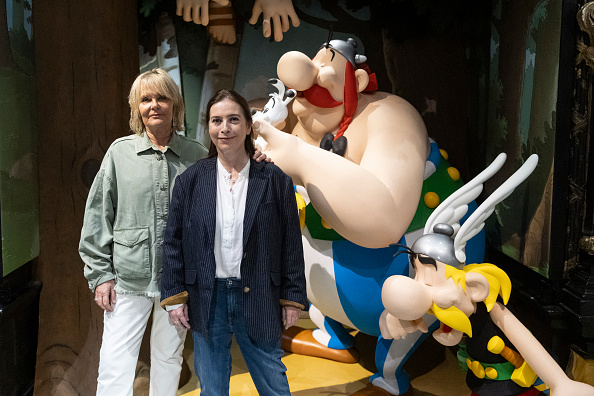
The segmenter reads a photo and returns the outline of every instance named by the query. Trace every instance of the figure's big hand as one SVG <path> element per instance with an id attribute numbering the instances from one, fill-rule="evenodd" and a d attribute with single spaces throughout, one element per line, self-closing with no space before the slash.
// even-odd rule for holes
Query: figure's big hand
<path id="1" fill-rule="evenodd" d="M 254 4 L 252 16 L 248 22 L 253 25 L 258 21 L 260 15 L 263 14 L 263 37 L 269 37 L 274 29 L 274 40 L 279 43 L 283 38 L 283 33 L 288 31 L 290 26 L 289 19 L 290 19 L 294 27 L 298 27 L 300 23 L 299 19 L 295 11 L 291 0 L 256 0 Z"/>
<path id="2" fill-rule="evenodd" d="M 115 305 L 116 301 L 115 283 L 114 279 L 109 281 L 105 282 L 96 287 L 95 292 L 95 301 L 99 307 L 108 312 L 112 312 L 114 310 L 113 306 Z"/>
<path id="3" fill-rule="evenodd" d="M 555 386 L 551 386 L 551 396 L 594 396 L 594 387 L 584 383 L 578 382 L 567 378 L 559 383 L 555 384 Z"/>
<path id="4" fill-rule="evenodd" d="M 208 25 L 209 19 L 209 0 L 177 0 L 176 14 L 183 17 L 184 21 L 188 22 L 192 21 L 196 24 L 200 24 L 204 26 Z M 223 6 L 228 4 L 230 0 L 211 0 Z"/>
<path id="5" fill-rule="evenodd" d="M 254 138 L 260 137 L 265 140 L 266 144 L 264 151 L 273 161 L 277 161 L 283 155 L 293 153 L 297 143 L 297 138 L 287 133 L 281 131 L 274 127 L 269 123 L 263 120 L 256 120 L 253 124 Z"/>
<path id="6" fill-rule="evenodd" d="M 404 338 L 409 334 L 418 331 L 425 333 L 429 331 L 426 322 L 421 318 L 413 321 L 401 320 L 388 313 L 388 311 L 384 310 L 380 317 L 379 326 L 380 324 L 380 330 L 383 338 L 388 339 L 397 339 Z"/>

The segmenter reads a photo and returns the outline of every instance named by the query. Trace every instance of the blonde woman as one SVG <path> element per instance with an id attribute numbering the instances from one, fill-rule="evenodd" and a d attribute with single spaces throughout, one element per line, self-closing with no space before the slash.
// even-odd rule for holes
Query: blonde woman
<path id="1" fill-rule="evenodd" d="M 97 395 L 131 395 L 139 349 L 149 316 L 152 311 L 150 395 L 175 395 L 179 381 L 185 332 L 170 325 L 167 313 L 159 308 L 162 241 L 167 218 L 171 187 L 176 177 L 197 160 L 206 157 L 207 151 L 203 145 L 177 134 L 184 126 L 184 104 L 177 85 L 163 69 L 154 69 L 138 76 L 132 86 L 129 97 L 130 111 L 130 126 L 134 134 L 115 140 L 107 151 L 88 195 L 79 249 L 79 253 L 85 263 L 84 272 L 97 303 L 104 311 L 104 327 L 100 358 Z"/>

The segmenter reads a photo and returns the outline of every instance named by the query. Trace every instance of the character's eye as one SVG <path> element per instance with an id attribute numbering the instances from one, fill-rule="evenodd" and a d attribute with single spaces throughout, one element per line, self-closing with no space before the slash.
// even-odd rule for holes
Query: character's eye
<path id="1" fill-rule="evenodd" d="M 332 55 L 331 59 L 330 61 L 332 62 L 335 56 L 335 51 L 332 49 L 330 49 L 330 51 Z"/>
<path id="2" fill-rule="evenodd" d="M 158 97 L 158 101 L 166 101 L 168 98 L 167 97 L 163 95 L 159 95 Z"/>
<path id="3" fill-rule="evenodd" d="M 266 104 L 262 111 L 262 113 L 266 113 L 271 109 L 275 107 L 276 103 L 276 101 L 274 97 L 271 97 L 270 101 Z"/>
<path id="4" fill-rule="evenodd" d="M 150 102 L 150 98 L 148 96 L 144 96 L 141 98 L 141 102 L 146 103 L 146 102 Z"/>
<path id="5" fill-rule="evenodd" d="M 229 118 L 230 122 L 234 124 L 238 124 L 240 121 L 240 117 L 238 116 L 233 116 Z"/>
<path id="6" fill-rule="evenodd" d="M 211 118 L 211 124 L 215 125 L 219 125 L 222 121 L 222 119 L 220 118 L 213 118 L 215 117 Z"/>
<path id="7" fill-rule="evenodd" d="M 417 257 L 420 263 L 435 266 L 433 267 L 437 267 L 436 264 L 436 260 L 428 256 L 422 254 L 418 254 Z"/>

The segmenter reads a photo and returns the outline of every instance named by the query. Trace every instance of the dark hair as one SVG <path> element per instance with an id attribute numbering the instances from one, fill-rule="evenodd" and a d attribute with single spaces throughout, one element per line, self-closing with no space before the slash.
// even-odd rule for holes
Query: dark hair
<path id="1" fill-rule="evenodd" d="M 236 92 L 232 90 L 221 89 L 208 101 L 206 111 L 205 122 L 206 128 L 208 128 L 210 119 L 210 110 L 213 105 L 226 99 L 231 100 L 239 104 L 242 109 L 243 114 L 247 121 L 251 132 L 252 121 L 251 110 L 249 105 L 245 98 Z M 244 147 L 247 153 L 250 158 L 255 154 L 255 149 L 252 137 L 254 133 L 249 133 L 246 137 L 244 144 Z M 216 156 L 217 154 L 216 146 L 211 142 L 208 155 L 209 158 Z"/>

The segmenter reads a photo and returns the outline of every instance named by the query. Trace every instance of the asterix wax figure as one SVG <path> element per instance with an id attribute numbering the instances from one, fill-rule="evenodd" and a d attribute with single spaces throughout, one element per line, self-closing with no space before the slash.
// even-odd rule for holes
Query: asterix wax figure
<path id="1" fill-rule="evenodd" d="M 291 106 L 298 122 L 290 134 L 278 130 L 262 118 L 254 117 L 254 131 L 268 143 L 264 151 L 281 169 L 292 177 L 301 201 L 301 216 L 306 268 L 308 298 L 311 302 L 310 317 L 319 328 L 312 333 L 317 349 L 305 353 L 346 361 L 356 361 L 349 349 L 353 344 L 353 337 L 344 329 L 345 325 L 371 335 L 380 336 L 379 318 L 384 308 L 381 301 L 381 286 L 387 277 L 397 274 L 408 275 L 409 264 L 405 257 L 393 257 L 399 248 L 389 245 L 399 241 L 403 244 L 411 243 L 421 234 L 424 223 L 437 204 L 462 185 L 458 172 L 447 164 L 445 155 L 428 137 L 422 118 L 410 104 L 398 96 L 376 91 L 377 82 L 364 63 L 367 58 L 357 53 L 355 40 L 327 40 L 312 60 L 300 52 L 289 52 L 279 59 L 277 70 L 280 81 L 288 88 L 297 92 Z M 403 341 L 379 339 L 376 351 L 376 365 L 379 372 L 371 378 L 372 384 L 397 395 L 407 392 L 409 381 L 401 366 L 421 337 L 420 333 Z M 477 260 L 482 260 L 484 241 L 476 238 L 471 244 Z M 296 337 L 312 337 L 306 331 Z M 282 101 L 271 98 L 277 104 Z"/>
<path id="2" fill-rule="evenodd" d="M 456 193 L 461 192 L 455 205 L 449 205 L 447 199 L 434 213 L 439 214 L 428 221 L 425 235 L 419 238 L 410 249 L 406 248 L 416 272 L 414 279 L 402 276 L 394 276 L 387 279 L 383 286 L 382 297 L 386 310 L 382 315 L 380 324 L 384 338 L 406 338 L 410 333 L 427 332 L 426 320 L 429 312 L 440 321 L 440 328 L 433 333 L 433 337 L 443 345 L 452 346 L 461 342 L 464 333 L 468 335 L 466 342 L 467 383 L 473 395 L 492 396 L 538 395 L 542 390 L 553 395 L 594 395 L 594 387 L 570 380 L 538 341 L 506 307 L 511 291 L 511 282 L 505 272 L 492 264 L 474 264 L 463 266 L 465 238 L 484 225 L 484 219 L 491 214 L 496 204 L 509 195 L 535 168 L 537 160 L 534 155 L 509 179 L 485 201 L 461 228 L 452 214 L 464 205 L 464 190 L 467 186 L 474 190 L 471 199 L 482 191 L 482 183 L 470 182 Z M 494 163 L 497 170 L 503 163 L 505 157 L 499 157 Z M 452 224 L 438 222 L 446 221 Z"/>

